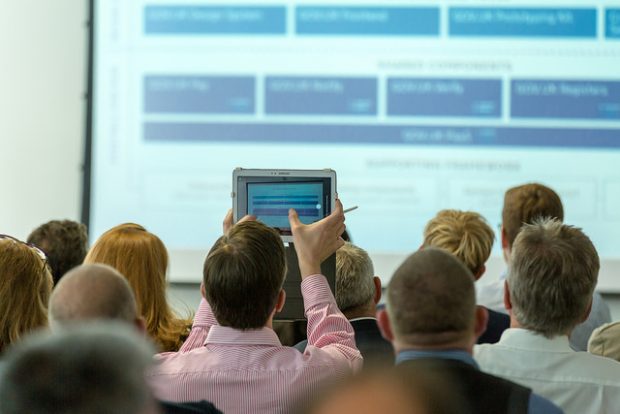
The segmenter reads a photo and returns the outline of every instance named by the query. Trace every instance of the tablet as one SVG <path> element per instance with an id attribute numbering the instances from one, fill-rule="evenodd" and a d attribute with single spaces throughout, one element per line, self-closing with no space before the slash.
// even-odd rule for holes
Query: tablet
<path id="1" fill-rule="evenodd" d="M 235 223 L 247 214 L 256 216 L 258 220 L 278 231 L 285 242 L 292 242 L 292 238 L 288 216 L 289 209 L 295 209 L 303 223 L 310 224 L 323 218 L 331 213 L 335 207 L 336 195 L 336 172 L 330 169 L 318 170 L 270 170 L 237 168 L 233 172 L 233 188 L 231 193 L 233 200 L 233 214 Z"/>

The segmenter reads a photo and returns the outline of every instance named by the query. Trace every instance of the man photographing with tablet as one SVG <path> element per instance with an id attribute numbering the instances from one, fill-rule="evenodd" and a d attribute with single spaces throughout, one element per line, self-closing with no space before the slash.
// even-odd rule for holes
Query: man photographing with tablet
<path id="1" fill-rule="evenodd" d="M 277 231 L 257 221 L 241 220 L 215 243 L 205 260 L 202 291 L 204 299 L 196 316 L 191 334 L 180 352 L 157 355 L 158 364 L 149 377 L 157 397 L 175 401 L 208 399 L 224 412 L 249 413 L 285 413 L 331 378 L 337 379 L 361 367 L 362 358 L 355 345 L 353 328 L 339 310 L 325 277 L 321 273 L 321 263 L 345 243 L 340 236 L 345 229 L 343 207 L 337 199 L 330 215 L 311 224 L 303 224 L 295 210 L 290 210 L 288 217 L 302 279 L 301 287 L 308 324 L 308 346 L 303 354 L 291 347 L 283 347 L 271 327 L 274 315 L 284 306 L 285 294 L 282 290 L 286 269 L 283 241 Z"/>

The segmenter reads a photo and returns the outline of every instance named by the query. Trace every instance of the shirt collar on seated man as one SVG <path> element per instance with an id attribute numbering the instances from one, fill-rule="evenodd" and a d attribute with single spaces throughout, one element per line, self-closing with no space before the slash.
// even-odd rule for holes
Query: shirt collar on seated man
<path id="1" fill-rule="evenodd" d="M 253 330 L 240 330 L 229 327 L 216 325 L 211 328 L 205 341 L 205 345 L 211 344 L 234 345 L 251 345 L 282 346 L 281 342 L 276 334 L 272 329 L 267 327 Z"/>

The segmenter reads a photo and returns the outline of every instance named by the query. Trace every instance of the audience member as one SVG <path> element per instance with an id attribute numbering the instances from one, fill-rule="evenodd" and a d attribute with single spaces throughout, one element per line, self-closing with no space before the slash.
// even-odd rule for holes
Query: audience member
<path id="1" fill-rule="evenodd" d="M 50 323 L 53 330 L 57 330 L 78 323 L 83 323 L 91 321 L 113 321 L 120 322 L 135 328 L 137 333 L 145 335 L 144 319 L 138 315 L 136 302 L 131 288 L 126 280 L 120 273 L 110 266 L 97 264 L 79 266 L 67 273 L 56 287 L 52 294 L 49 307 Z M 221 413 L 210 403 L 205 401 L 180 403 L 160 402 L 161 409 L 167 414 L 177 414 L 206 413 L 216 414 Z"/>
<path id="2" fill-rule="evenodd" d="M 71 220 L 53 220 L 41 225 L 31 232 L 27 239 L 27 242 L 35 245 L 45 252 L 52 273 L 55 286 L 62 276 L 70 270 L 82 263 L 86 255 L 88 248 L 88 240 L 87 229 L 85 225 Z"/>
<path id="3" fill-rule="evenodd" d="M 376 309 L 381 297 L 381 281 L 374 273 L 374 267 L 371 259 L 366 251 L 350 243 L 346 243 L 336 253 L 335 299 L 339 308 L 352 325 L 355 332 L 355 341 L 364 359 L 364 367 L 380 364 L 393 365 L 393 351 L 390 343 L 383 338 L 377 324 L 376 315 Z M 296 348 L 303 352 L 307 344 L 307 339 L 296 345 Z"/>
<path id="4" fill-rule="evenodd" d="M 379 324 L 385 337 L 391 341 L 396 354 L 396 363 L 414 370 L 421 369 L 439 372 L 457 387 L 457 395 L 465 401 L 463 409 L 476 413 L 500 414 L 505 413 L 557 413 L 562 412 L 549 401 L 533 393 L 527 388 L 480 371 L 472 356 L 472 349 L 478 337 L 486 327 L 487 313 L 484 308 L 476 307 L 473 275 L 462 263 L 451 254 L 436 248 L 421 249 L 407 258 L 395 272 L 389 284 L 387 292 L 387 308 L 378 313 Z"/>
<path id="5" fill-rule="evenodd" d="M 500 230 L 500 239 L 504 260 L 509 266 L 513 242 L 523 224 L 531 224 L 538 218 L 550 217 L 563 221 L 564 217 L 563 205 L 558 194 L 550 188 L 538 183 L 530 183 L 510 188 L 505 192 L 502 210 L 502 222 Z M 477 285 L 477 303 L 499 312 L 506 312 L 503 299 L 504 286 L 507 272 L 503 272 L 498 279 L 486 284 Z"/>
<path id="6" fill-rule="evenodd" d="M 151 364 L 153 351 L 147 343 L 124 325 L 116 324 L 77 326 L 52 334 L 42 333 L 25 338 L 18 346 L 13 347 L 7 352 L 0 382 L 0 413 L 5 414 L 71 414 L 78 413 L 101 414 L 134 413 L 146 414 L 159 412 L 157 405 L 153 399 L 144 376 L 145 371 Z"/>
<path id="7" fill-rule="evenodd" d="M 304 414 L 374 414 L 383 412 L 393 414 L 474 414 L 466 410 L 449 382 L 432 372 L 418 370 L 402 369 L 398 368 L 387 371 L 367 371 L 363 374 L 351 378 L 336 386 L 327 388 L 320 392 L 317 399 L 308 407 L 304 407 L 298 411 Z"/>
<path id="8" fill-rule="evenodd" d="M 552 219 L 541 220 L 523 227 L 514 241 L 505 292 L 505 303 L 511 317 L 511 328 L 504 333 L 499 343 L 492 345 L 479 345 L 475 351 L 475 356 L 483 370 L 515 381 L 527 386 L 558 404 L 568 413 L 607 413 L 616 412 L 620 406 L 620 363 L 583 352 L 572 352 L 568 337 L 576 325 L 587 318 L 592 302 L 592 294 L 597 282 L 599 267 L 599 258 L 591 241 L 581 230 Z"/>
<path id="9" fill-rule="evenodd" d="M 188 343 L 198 347 L 186 352 L 160 354 L 158 364 L 149 376 L 158 398 L 176 401 L 187 399 L 208 399 L 227 413 L 287 413 L 300 399 L 306 399 L 330 378 L 339 378 L 360 367 L 362 361 L 359 351 L 355 348 L 354 332 L 350 324 L 338 308 L 324 276 L 320 274 L 320 264 L 345 243 L 340 236 L 345 228 L 342 204 L 338 201 L 335 211 L 324 219 L 310 225 L 303 225 L 294 211 L 290 212 L 290 221 L 302 279 L 301 287 L 308 321 L 308 346 L 303 354 L 291 347 L 283 347 L 271 328 L 273 317 L 284 305 L 285 294 L 282 288 L 286 268 L 284 247 L 279 235 L 275 230 L 255 221 L 248 221 L 237 224 L 214 244 L 205 261 L 202 293 L 205 298 L 197 315 Z"/>
<path id="10" fill-rule="evenodd" d="M 424 237 L 423 248 L 434 247 L 442 249 L 456 256 L 472 273 L 476 281 L 483 276 L 486 269 L 485 264 L 491 254 L 494 238 L 493 231 L 484 218 L 479 214 L 474 212 L 454 210 L 442 210 L 432 219 L 428 222 L 424 230 Z M 477 343 L 494 343 L 498 342 L 504 330 L 508 329 L 510 324 L 510 318 L 505 314 L 487 308 L 488 316 L 487 326 L 484 332 L 478 339 Z"/>
<path id="11" fill-rule="evenodd" d="M 7 346 L 17 341 L 28 332 L 47 326 L 47 306 L 52 287 L 52 276 L 44 253 L 36 247 L 28 245 L 10 236 L 0 235 L 0 353 L 4 352 Z"/>
<path id="12" fill-rule="evenodd" d="M 531 183 L 511 188 L 505 193 L 502 215 L 501 240 L 504 259 L 508 266 L 510 265 L 512 246 L 517 235 L 524 224 L 530 224 L 540 218 L 553 218 L 563 221 L 564 217 L 563 205 L 558 194 L 550 188 L 541 184 Z M 609 308 L 598 293 L 594 292 L 591 312 L 586 320 L 579 324 L 571 333 L 570 342 L 573 349 L 583 351 L 587 350 L 587 342 L 593 330 L 604 323 L 611 322 L 611 316 Z M 478 304 L 486 306 L 496 311 L 506 313 L 503 298 L 504 285 L 508 272 L 506 271 L 498 279 L 490 283 L 478 285 Z"/>
<path id="13" fill-rule="evenodd" d="M 605 357 L 620 361 L 620 322 L 614 322 L 612 323 L 605 324 L 594 330 L 594 331 L 588 342 L 588 352 Z"/>
<path id="14" fill-rule="evenodd" d="M 178 351 L 189 332 L 191 320 L 178 318 L 168 304 L 166 296 L 166 275 L 168 264 L 168 254 L 163 242 L 157 237 L 138 224 L 126 223 L 115 227 L 104 233 L 95 243 L 85 258 L 84 263 L 88 264 L 99 263 L 110 265 L 126 277 L 133 290 L 138 306 L 138 314 L 145 318 L 147 331 L 157 345 L 160 351 Z"/>
<path id="15" fill-rule="evenodd" d="M 124 322 L 135 327 L 141 332 L 146 333 L 144 320 L 138 313 L 134 294 L 126 279 L 116 270 L 109 266 L 100 264 L 80 265 L 68 272 L 52 292 L 49 303 L 49 319 L 52 329 L 78 322 L 83 322 L 91 320 L 103 320 Z"/>

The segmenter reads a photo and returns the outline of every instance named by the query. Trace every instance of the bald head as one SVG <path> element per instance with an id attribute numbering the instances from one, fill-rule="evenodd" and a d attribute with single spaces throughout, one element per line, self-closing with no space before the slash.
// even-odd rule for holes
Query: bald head
<path id="1" fill-rule="evenodd" d="M 49 310 L 49 317 L 52 328 L 74 322 L 94 319 L 117 320 L 134 324 L 138 319 L 136 303 L 132 290 L 125 278 L 118 272 L 110 266 L 99 264 L 90 264 L 76 267 L 65 275 L 60 281 L 54 290 L 50 299 Z"/>
<path id="2" fill-rule="evenodd" d="M 395 339 L 404 345 L 419 346 L 442 346 L 461 340 L 470 338 L 474 333 L 474 324 L 476 312 L 474 282 L 473 275 L 467 267 L 451 254 L 437 248 L 425 248 L 409 256 L 395 272 L 389 284 L 387 294 L 387 310 Z"/>

